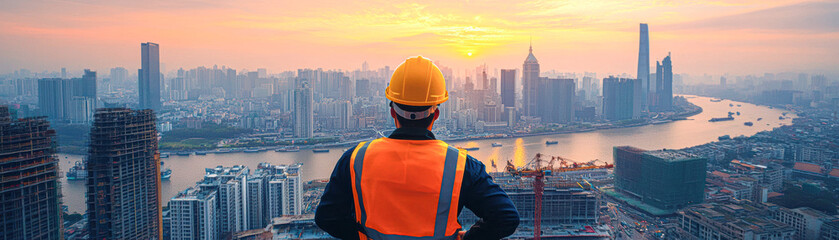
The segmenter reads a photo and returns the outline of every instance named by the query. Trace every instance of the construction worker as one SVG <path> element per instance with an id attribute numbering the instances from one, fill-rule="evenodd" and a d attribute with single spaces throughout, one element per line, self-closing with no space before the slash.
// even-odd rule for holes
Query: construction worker
<path id="1" fill-rule="evenodd" d="M 499 239 L 512 235 L 519 223 L 518 212 L 507 195 L 492 179 L 481 162 L 440 140 L 436 140 L 431 128 L 440 114 L 438 106 L 449 98 L 442 72 L 428 59 L 419 56 L 408 59 L 395 69 L 385 93 L 390 101 L 390 113 L 397 128 L 389 136 L 361 143 L 345 152 L 337 163 L 316 211 L 315 220 L 317 225 L 332 236 L 342 239 Z M 470 209 L 480 220 L 467 231 L 462 231 L 457 218 L 463 207 Z"/>

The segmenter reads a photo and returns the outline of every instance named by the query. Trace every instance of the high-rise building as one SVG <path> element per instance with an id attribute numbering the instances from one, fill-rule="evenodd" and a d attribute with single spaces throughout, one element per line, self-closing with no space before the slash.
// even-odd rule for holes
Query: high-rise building
<path id="1" fill-rule="evenodd" d="M 63 235 L 59 194 L 59 181 L 58 160 L 55 155 L 56 151 L 54 140 L 55 131 L 51 129 L 47 120 L 42 117 L 18 119 L 12 119 L 8 106 L 0 106 L 0 166 L 2 174 L 0 181 L 0 224 L 0 239 L 63 239 Z"/>
<path id="2" fill-rule="evenodd" d="M 706 159 L 693 156 L 677 150 L 669 150 L 647 151 L 632 147 L 623 146 L 614 148 L 614 153 L 616 188 L 621 192 L 640 199 L 643 203 L 663 210 L 670 211 L 693 204 L 701 203 L 704 199 L 704 187 L 706 175 Z"/>
<path id="3" fill-rule="evenodd" d="M 294 100 L 294 136 L 298 138 L 312 138 L 314 130 L 313 105 L 314 105 L 313 94 L 313 89 L 310 84 L 310 80 L 298 77 L 295 81 Z"/>
<path id="4" fill-rule="evenodd" d="M 72 81 L 68 79 L 50 78 L 38 80 L 38 103 L 41 113 L 49 119 L 54 121 L 67 119 L 71 111 L 69 105 L 73 95 L 73 88 Z"/>
<path id="5" fill-rule="evenodd" d="M 638 80 L 634 79 L 620 78 L 616 78 L 611 76 L 608 78 L 603 78 L 603 117 L 608 120 L 613 121 L 632 119 L 638 117 L 633 111 L 634 103 L 634 89 L 635 85 Z"/>
<path id="6" fill-rule="evenodd" d="M 515 103 L 516 99 L 515 100 L 516 83 L 515 79 L 516 77 L 516 69 L 501 69 L 501 102 L 504 107 L 515 107 Z"/>
<path id="7" fill-rule="evenodd" d="M 66 79 L 52 78 L 38 80 L 38 102 L 41 113 L 45 115 L 50 119 L 55 121 L 88 122 L 91 120 L 96 104 L 96 73 L 85 69 L 85 74 L 83 78 Z"/>
<path id="8" fill-rule="evenodd" d="M 540 90 L 539 89 L 541 79 L 540 76 L 540 66 L 532 51 L 532 44 L 529 49 L 529 53 L 523 65 L 522 78 L 523 91 L 522 91 L 524 115 L 529 116 L 536 116 L 540 113 L 538 101 L 540 99 L 538 95 Z"/>
<path id="9" fill-rule="evenodd" d="M 636 89 L 641 93 L 635 96 L 636 101 L 635 105 L 638 109 L 634 110 L 637 112 L 646 111 L 648 107 L 648 96 L 650 84 L 650 69 L 649 46 L 649 40 L 648 25 L 645 23 L 641 23 L 640 26 L 639 52 L 638 61 L 638 66 L 636 78 L 640 81 L 636 83 Z"/>
<path id="10" fill-rule="evenodd" d="M 355 85 L 356 92 L 355 96 L 358 97 L 371 97 L 372 95 L 370 83 L 370 80 L 366 79 L 357 79 Z"/>
<path id="11" fill-rule="evenodd" d="M 122 67 L 117 67 L 115 68 L 111 68 L 109 78 L 110 76 L 110 81 L 117 84 L 121 84 L 127 82 L 128 80 L 129 75 L 127 69 L 126 69 Z"/>
<path id="12" fill-rule="evenodd" d="M 224 237 L 233 233 L 249 229 L 246 221 L 247 215 L 248 204 L 246 204 L 247 178 L 249 171 L 248 167 L 236 165 L 232 167 L 225 167 L 219 166 L 215 168 L 206 168 L 205 171 L 204 179 L 196 184 L 200 189 L 208 191 L 213 191 L 217 193 L 216 201 L 217 205 L 219 223 L 218 230 L 218 236 Z"/>
<path id="13" fill-rule="evenodd" d="M 266 192 L 267 191 L 265 177 L 258 173 L 256 173 L 248 177 L 246 185 L 246 204 L 248 205 L 247 212 L 247 229 L 253 229 L 265 227 L 267 223 L 268 218 L 266 214 L 267 212 L 265 208 Z"/>
<path id="14" fill-rule="evenodd" d="M 80 96 L 92 99 L 95 101 L 97 97 L 96 96 L 97 88 L 96 90 L 97 82 L 97 76 L 96 72 L 85 68 L 83 77 L 81 79 L 77 79 L 76 90 L 74 91 L 76 96 Z"/>
<path id="15" fill-rule="evenodd" d="M 141 44 L 141 64 L 142 68 L 138 70 L 138 77 L 139 107 L 142 109 L 146 109 L 159 110 L 161 106 L 160 91 L 161 77 L 159 55 L 159 45 L 156 43 L 146 42 Z"/>
<path id="16" fill-rule="evenodd" d="M 673 100 L 673 76 L 671 59 L 669 54 L 660 62 L 656 61 L 656 92 L 651 96 L 655 99 L 651 104 L 651 109 L 661 112 L 672 110 Z"/>
<path id="17" fill-rule="evenodd" d="M 87 182 L 87 206 L 88 228 L 91 239 L 160 239 L 162 233 L 161 220 L 160 193 L 161 189 L 160 166 L 155 116 L 152 110 L 135 110 L 124 108 L 103 108 L 96 111 L 95 118 L 90 134 L 89 158 L 87 164 L 88 175 Z"/>
<path id="18" fill-rule="evenodd" d="M 171 222 L 169 234 L 171 240 L 211 240 L 222 239 L 218 234 L 219 222 L 219 212 L 217 208 L 217 192 L 199 189 L 189 188 L 179 193 L 169 201 L 169 215 Z"/>
<path id="19" fill-rule="evenodd" d="M 568 123 L 574 121 L 575 82 L 574 79 L 566 79 L 542 78 L 538 94 L 541 98 L 539 100 L 539 111 L 543 123 Z"/>

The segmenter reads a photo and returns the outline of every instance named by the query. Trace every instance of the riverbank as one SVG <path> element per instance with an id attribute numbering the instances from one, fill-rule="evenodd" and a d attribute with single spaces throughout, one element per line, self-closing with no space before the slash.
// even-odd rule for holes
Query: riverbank
<path id="1" fill-rule="evenodd" d="M 640 127 L 650 125 L 670 123 L 675 121 L 688 120 L 689 117 L 702 113 L 703 109 L 687 100 L 685 95 L 680 95 L 681 99 L 677 98 L 677 107 L 685 110 L 662 118 L 649 117 L 642 119 L 627 120 L 615 122 L 598 122 L 573 125 L 558 130 L 522 133 L 488 133 L 484 135 L 462 136 L 441 136 L 441 140 L 452 142 L 458 142 L 480 140 L 514 138 L 553 135 L 580 133 L 603 130 L 614 129 Z M 356 145 L 360 142 L 372 140 L 376 138 L 368 137 L 369 138 L 356 139 L 347 141 L 330 143 L 302 144 L 282 144 L 248 145 L 219 148 L 211 148 L 212 144 L 206 144 L 207 148 L 191 148 L 187 149 L 166 147 L 174 145 L 160 144 L 160 152 L 167 155 L 184 155 L 196 153 L 201 155 L 210 153 L 221 154 L 227 153 L 246 152 L 272 151 L 291 146 L 294 146 L 302 150 L 321 148 L 352 147 Z M 66 154 L 86 154 L 86 147 L 74 145 L 60 145 L 59 153 Z M 291 143 L 290 139 L 284 143 Z M 687 96 L 691 98 L 696 96 Z"/>
<path id="2" fill-rule="evenodd" d="M 440 139 L 449 142 L 458 142 L 480 140 L 503 139 L 565 134 L 582 133 L 602 130 L 626 128 L 639 127 L 650 125 L 662 124 L 685 120 L 689 120 L 688 117 L 694 116 L 703 112 L 702 108 L 686 100 L 683 95 L 679 104 L 685 104 L 679 107 L 686 110 L 681 112 L 675 113 L 664 118 L 651 118 L 631 120 L 616 122 L 607 122 L 587 124 L 590 127 L 581 128 L 565 129 L 557 131 L 549 131 L 526 133 L 490 133 L 480 136 L 441 137 Z M 312 144 L 302 145 L 274 145 L 258 146 L 250 148 L 239 147 L 233 148 L 220 148 L 195 151 L 199 154 L 216 153 L 229 153 L 246 151 L 248 148 L 252 151 L 272 151 L 291 146 L 294 146 L 301 150 L 307 150 L 321 148 L 352 147 L 361 142 L 372 140 L 376 138 L 366 138 L 334 143 Z M 184 154 L 183 151 L 179 151 L 174 149 L 160 149 L 167 154 Z"/>

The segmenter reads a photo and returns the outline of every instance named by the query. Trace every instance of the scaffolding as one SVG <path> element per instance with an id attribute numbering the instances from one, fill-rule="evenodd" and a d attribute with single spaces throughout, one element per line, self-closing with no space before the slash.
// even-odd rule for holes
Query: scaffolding
<path id="1" fill-rule="evenodd" d="M 55 132 L 44 117 L 17 119 L 12 119 L 7 106 L 0 106 L 0 239 L 62 239 L 62 225 L 60 207 L 60 186 L 58 180 L 58 161 L 55 155 L 56 149 L 53 139 Z"/>
<path id="2" fill-rule="evenodd" d="M 162 232 L 161 226 L 160 187 L 160 164 L 155 117 L 153 110 L 133 110 L 126 108 L 105 108 L 97 110 L 90 134 L 87 187 L 88 225 L 91 239 L 160 239 Z"/>

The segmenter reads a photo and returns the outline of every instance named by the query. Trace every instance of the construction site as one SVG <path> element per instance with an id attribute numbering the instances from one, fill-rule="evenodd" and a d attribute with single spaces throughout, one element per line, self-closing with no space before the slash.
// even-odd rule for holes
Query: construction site
<path id="1" fill-rule="evenodd" d="M 59 196 L 60 188 L 58 181 L 58 161 L 55 156 L 56 148 L 53 140 L 55 132 L 44 117 L 18 119 L 14 119 L 7 106 L 0 106 L 0 239 L 63 239 Z"/>
<path id="2" fill-rule="evenodd" d="M 160 180 L 160 163 L 154 113 L 150 110 L 133 110 L 125 108 L 103 108 L 96 111 L 94 123 L 90 133 L 87 187 L 87 202 L 88 228 L 91 239 L 122 239 L 126 238 L 149 239 L 161 238 Z"/>
<path id="3" fill-rule="evenodd" d="M 510 160 L 502 172 L 497 171 L 490 174 L 496 183 L 500 185 L 506 192 L 518 210 L 521 221 L 520 227 L 511 238 L 516 239 L 554 239 L 574 237 L 576 239 L 609 239 L 610 235 L 609 229 L 599 223 L 599 214 L 600 208 L 603 204 L 594 186 L 590 181 L 606 180 L 610 171 L 614 165 L 597 160 L 582 162 L 573 160 L 559 156 L 550 156 L 542 154 L 537 155 L 522 167 L 516 167 Z M 465 229 L 474 224 L 480 219 L 475 214 L 465 208 L 459 218 Z M 492 167 L 497 168 L 494 162 Z"/>

